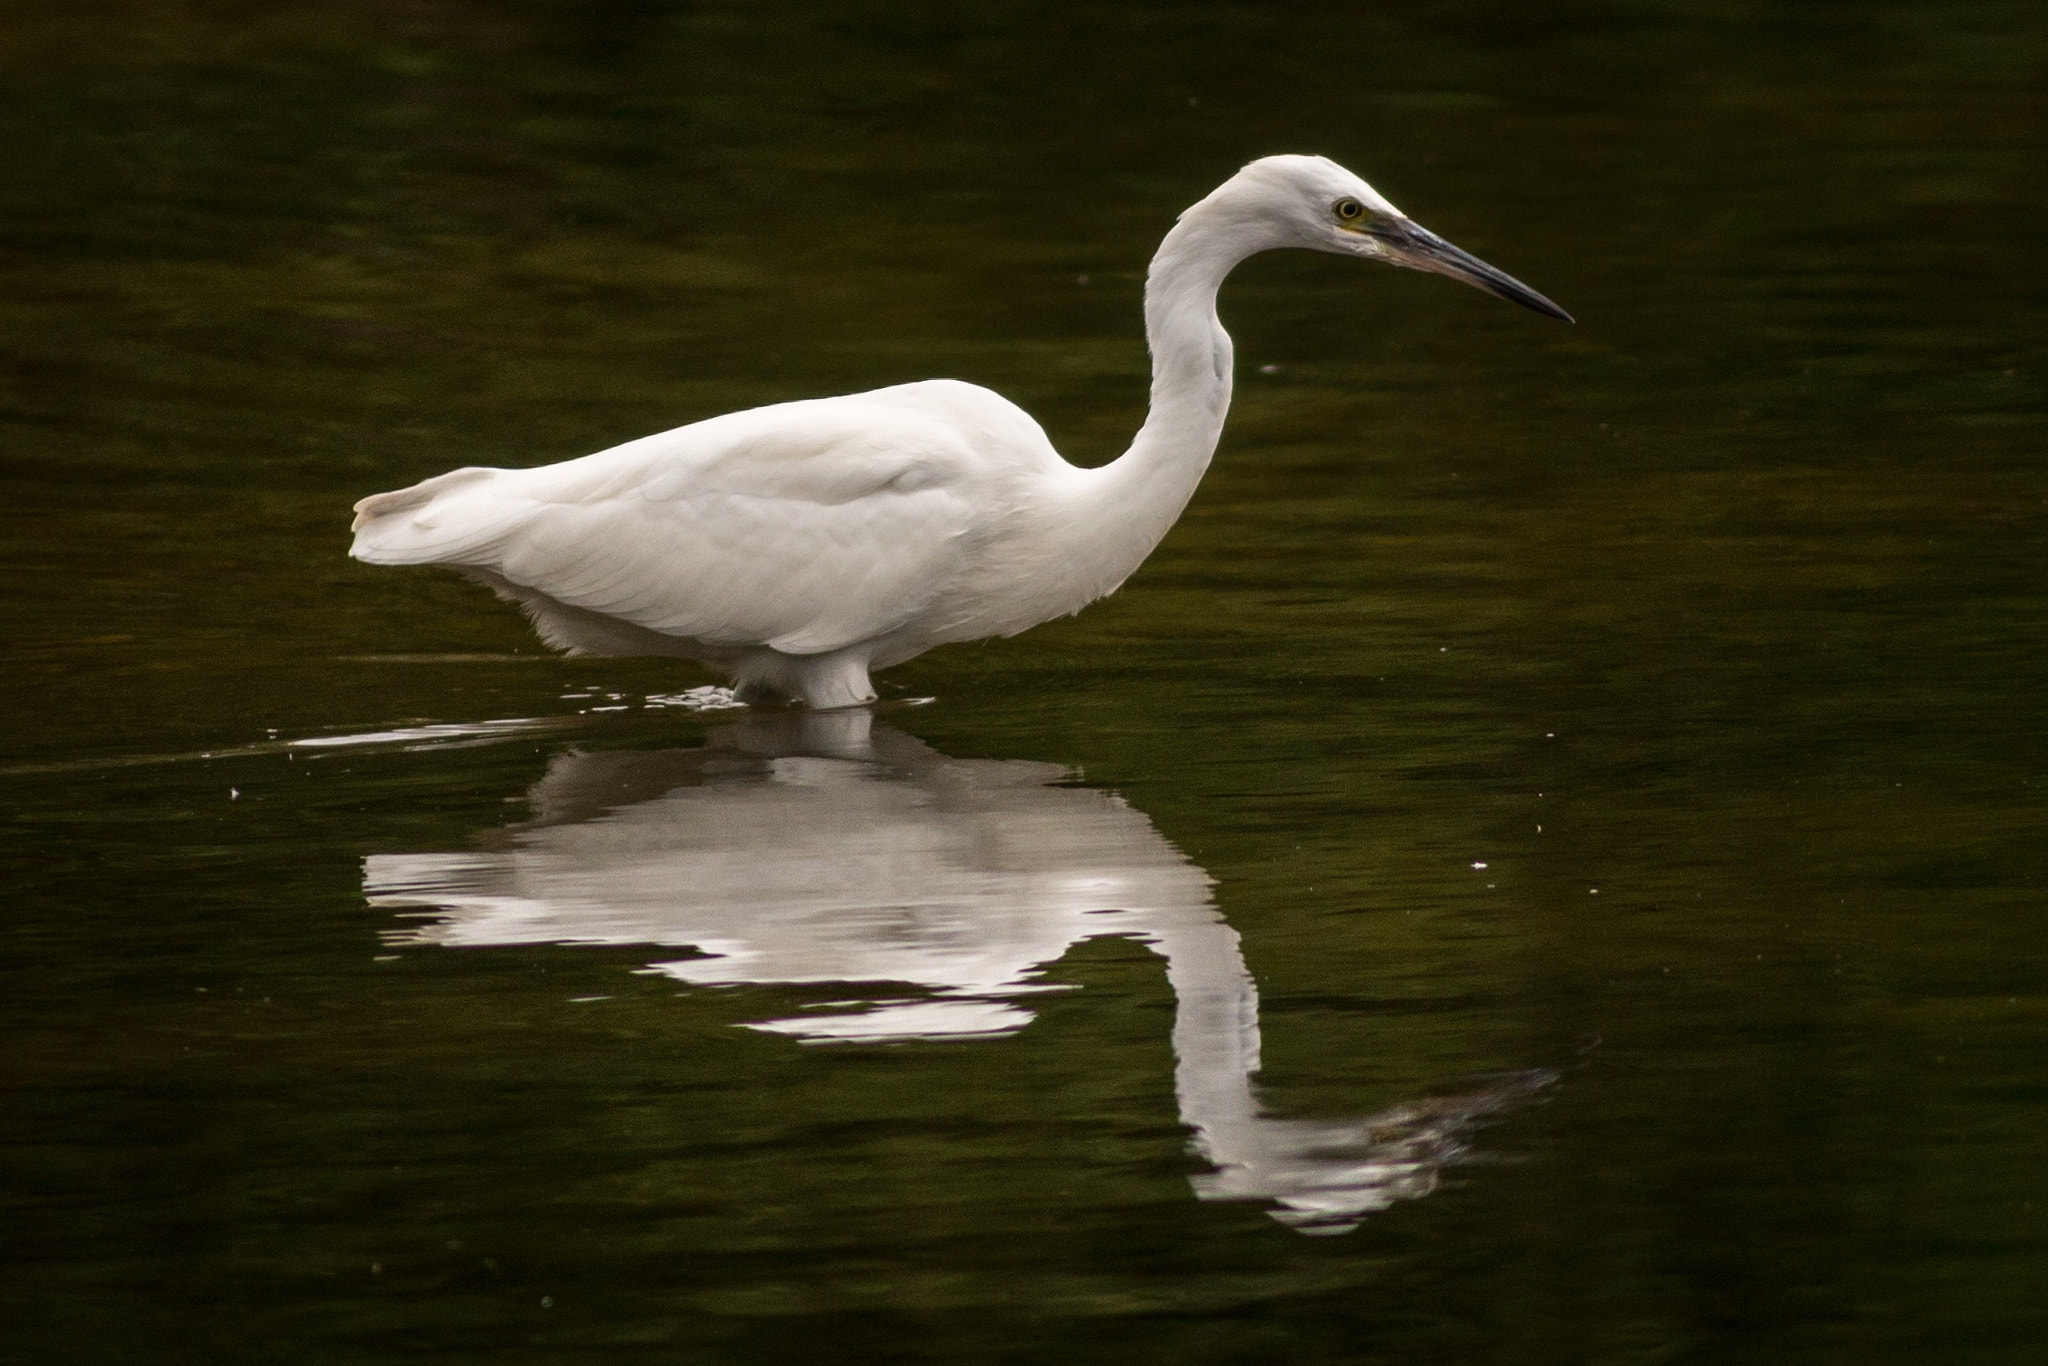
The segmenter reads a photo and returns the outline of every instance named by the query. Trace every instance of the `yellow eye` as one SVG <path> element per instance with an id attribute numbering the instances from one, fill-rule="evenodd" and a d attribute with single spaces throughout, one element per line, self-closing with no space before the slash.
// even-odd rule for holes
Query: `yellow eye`
<path id="1" fill-rule="evenodd" d="M 1351 198 L 1346 198 L 1338 201 L 1334 206 L 1334 211 L 1340 220 L 1348 222 L 1354 221 L 1364 216 L 1366 210 L 1360 202 Z"/>

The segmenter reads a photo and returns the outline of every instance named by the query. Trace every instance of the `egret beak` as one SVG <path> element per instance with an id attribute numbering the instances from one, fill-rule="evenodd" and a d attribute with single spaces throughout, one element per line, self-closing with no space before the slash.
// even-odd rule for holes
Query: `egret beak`
<path id="1" fill-rule="evenodd" d="M 1568 322 L 1574 321 L 1570 314 L 1544 296 L 1406 218 L 1380 217 L 1362 230 L 1379 242 L 1394 265 L 1445 275 L 1542 314 Z"/>

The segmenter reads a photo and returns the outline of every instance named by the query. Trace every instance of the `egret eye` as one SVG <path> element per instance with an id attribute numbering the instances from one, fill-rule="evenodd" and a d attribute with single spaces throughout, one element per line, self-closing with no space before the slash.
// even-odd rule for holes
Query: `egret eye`
<path id="1" fill-rule="evenodd" d="M 1334 211 L 1340 220 L 1347 222 L 1355 221 L 1363 216 L 1366 211 L 1363 205 L 1355 199 L 1347 198 L 1338 201 L 1334 206 Z"/>

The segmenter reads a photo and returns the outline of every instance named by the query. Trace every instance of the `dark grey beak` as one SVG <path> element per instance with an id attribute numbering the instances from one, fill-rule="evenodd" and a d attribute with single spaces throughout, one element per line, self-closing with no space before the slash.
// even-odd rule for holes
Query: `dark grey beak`
<path id="1" fill-rule="evenodd" d="M 1391 262 L 1410 268 L 1445 275 L 1542 314 L 1572 323 L 1571 315 L 1543 295 L 1407 219 L 1382 217 L 1363 230 L 1383 245 Z"/>

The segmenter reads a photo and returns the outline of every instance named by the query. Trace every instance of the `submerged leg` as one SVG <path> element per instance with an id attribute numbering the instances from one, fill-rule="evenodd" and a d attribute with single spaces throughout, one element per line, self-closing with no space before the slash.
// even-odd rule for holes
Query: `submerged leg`
<path id="1" fill-rule="evenodd" d="M 819 655 L 791 655 L 767 649 L 747 654 L 734 665 L 735 693 L 740 700 L 753 704 L 794 701 L 815 709 L 859 706 L 877 698 L 868 676 L 869 652 L 857 647 Z"/>
<path id="2" fill-rule="evenodd" d="M 820 709 L 855 706 L 875 701 L 877 696 L 868 674 L 869 654 L 864 648 L 802 658 L 799 684 L 802 700 L 811 707 Z"/>

